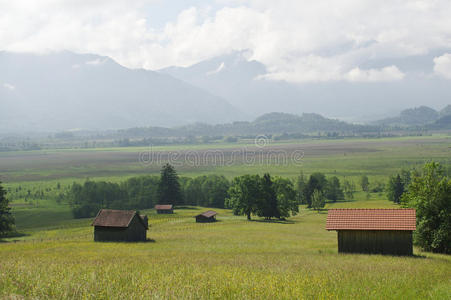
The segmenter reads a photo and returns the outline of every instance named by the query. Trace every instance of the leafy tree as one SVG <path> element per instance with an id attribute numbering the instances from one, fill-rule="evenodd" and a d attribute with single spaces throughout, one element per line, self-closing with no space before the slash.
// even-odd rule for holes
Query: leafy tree
<path id="1" fill-rule="evenodd" d="M 339 181 L 338 177 L 334 176 L 328 180 L 325 192 L 325 197 L 330 200 L 334 202 L 335 202 L 340 199 L 344 199 L 344 193 L 340 185 L 340 181 Z"/>
<path id="2" fill-rule="evenodd" d="M 363 191 L 368 192 L 369 192 L 369 180 L 367 176 L 366 175 L 362 175 L 360 179 L 360 185 Z"/>
<path id="3" fill-rule="evenodd" d="M 382 182 L 378 181 L 374 181 L 370 186 L 370 191 L 374 193 L 382 193 L 385 189 L 385 184 Z"/>
<path id="4" fill-rule="evenodd" d="M 213 175 L 209 175 L 205 177 L 204 176 L 204 180 L 201 186 L 201 190 L 207 202 L 207 206 L 210 207 L 224 208 L 224 203 L 227 196 L 230 185 L 229 181 L 223 176 Z"/>
<path id="5" fill-rule="evenodd" d="M 183 204 L 183 198 L 179 181 L 178 176 L 174 167 L 168 163 L 162 167 L 160 175 L 160 180 L 158 188 L 158 204 L 171 204 L 176 205 Z"/>
<path id="6" fill-rule="evenodd" d="M 398 173 L 396 176 L 391 176 L 389 179 L 387 191 L 387 196 L 389 200 L 394 202 L 396 203 L 400 203 L 401 197 L 404 192 L 404 184 L 402 181 L 401 177 Z"/>
<path id="7" fill-rule="evenodd" d="M 312 197 L 315 190 L 322 192 L 326 189 L 327 183 L 326 176 L 322 173 L 317 172 L 312 174 L 311 174 L 307 184 L 305 196 L 308 207 L 311 208 L 312 206 Z"/>
<path id="8" fill-rule="evenodd" d="M 281 218 L 286 218 L 291 216 L 289 215 L 296 215 L 299 211 L 299 203 L 296 198 L 296 192 L 291 181 L 285 178 L 278 177 L 273 183 L 274 187 L 277 197 L 277 201 L 278 217 Z"/>
<path id="9" fill-rule="evenodd" d="M 228 194 L 228 190 L 230 186 L 230 182 L 223 176 L 213 175 L 209 175 L 207 176 L 199 176 L 192 179 L 190 178 L 182 178 L 182 182 L 184 198 L 185 204 L 209 207 L 213 207 L 224 208 L 225 199 L 227 198 Z"/>
<path id="10" fill-rule="evenodd" d="M 206 206 L 207 206 L 207 200 L 206 200 L 202 190 L 202 184 L 205 180 L 205 176 L 198 176 L 198 177 L 185 181 L 184 188 L 184 196 L 185 204 L 191 205 Z"/>
<path id="11" fill-rule="evenodd" d="M 258 210 L 258 205 L 261 201 L 261 177 L 257 175 L 242 175 L 244 176 L 235 177 L 232 182 L 232 184 L 228 192 L 229 196 L 226 201 L 226 206 L 233 209 L 233 213 L 236 215 L 246 215 L 248 220 L 251 220 L 251 214 L 256 214 Z"/>
<path id="12" fill-rule="evenodd" d="M 319 190 L 317 190 L 315 189 L 312 195 L 312 207 L 313 209 L 318 211 L 319 214 L 319 212 L 325 205 L 325 199 L 323 193 Z"/>
<path id="13" fill-rule="evenodd" d="M 10 212 L 9 202 L 7 198 L 6 197 L 6 192 L 0 182 L 0 237 L 5 235 L 10 232 L 14 230 L 14 225 L 15 221 L 14 218 Z"/>
<path id="14" fill-rule="evenodd" d="M 406 206 L 416 208 L 417 224 L 417 229 L 415 233 L 415 242 L 425 250 L 430 251 L 449 254 L 451 253 L 451 180 L 443 175 L 443 170 L 439 164 L 435 162 L 431 162 L 424 165 L 422 176 L 414 176 L 407 192 L 402 197 L 402 203 Z"/>
<path id="15" fill-rule="evenodd" d="M 82 185 L 74 182 L 67 194 L 70 204 L 72 208 L 72 212 L 75 218 L 94 217 L 100 208 L 121 209 L 144 209 L 153 207 L 157 202 L 157 192 L 159 178 L 155 176 L 143 176 L 131 178 L 120 184 L 100 181 L 96 182 L 88 180 Z"/>

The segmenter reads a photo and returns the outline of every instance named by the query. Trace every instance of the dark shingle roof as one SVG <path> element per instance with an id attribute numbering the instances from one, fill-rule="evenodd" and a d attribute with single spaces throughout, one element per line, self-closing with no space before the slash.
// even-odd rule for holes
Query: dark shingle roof
<path id="1" fill-rule="evenodd" d="M 412 231 L 416 229 L 416 214 L 415 209 L 329 209 L 326 226 L 326 230 L 412 230 Z"/>
<path id="2" fill-rule="evenodd" d="M 91 226 L 114 227 L 123 228 L 127 228 L 135 215 L 137 215 L 139 219 L 143 225 L 147 228 L 148 227 L 143 218 L 137 214 L 137 212 L 133 210 L 121 210 L 101 209 L 98 213 Z"/>
<path id="3" fill-rule="evenodd" d="M 159 205 L 155 205 L 155 209 L 158 210 L 169 210 L 173 209 L 173 205 L 167 204 L 157 204 Z"/>
<path id="4" fill-rule="evenodd" d="M 199 216 L 203 216 L 209 218 L 214 216 L 218 214 L 214 211 L 210 210 L 205 212 L 204 212 L 196 216 L 196 217 Z"/>

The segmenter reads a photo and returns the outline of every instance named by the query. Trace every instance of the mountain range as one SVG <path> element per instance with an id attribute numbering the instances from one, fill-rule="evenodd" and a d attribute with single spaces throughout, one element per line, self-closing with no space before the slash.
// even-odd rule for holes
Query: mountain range
<path id="1" fill-rule="evenodd" d="M 101 130 L 106 129 L 115 129 L 139 126 L 177 126 L 195 122 L 218 123 L 228 122 L 243 118 L 243 114 L 224 99 L 197 87 L 168 75 L 141 69 L 134 70 L 123 67 L 108 57 L 88 54 L 76 54 L 69 52 L 63 52 L 43 55 L 0 52 L 0 130 L 5 131 L 50 131 L 80 128 Z"/>
<path id="2" fill-rule="evenodd" d="M 352 124 L 330 123 L 330 119 L 344 120 L 353 123 L 394 126 L 422 125 L 437 121 L 441 115 L 435 109 L 448 105 L 451 94 L 450 82 L 433 76 L 424 76 L 415 71 L 418 65 L 430 61 L 434 54 L 415 59 L 393 62 L 375 62 L 365 67 L 370 68 L 389 63 L 396 63 L 412 74 L 397 82 L 327 82 L 296 84 L 283 81 L 266 80 L 267 69 L 262 63 L 247 59 L 247 52 L 236 52 L 203 61 L 188 67 L 171 67 L 156 71 L 123 67 L 108 57 L 90 54 L 76 54 L 68 51 L 39 55 L 22 53 L 0 52 L 0 132 L 55 132 L 76 129 L 101 130 L 140 127 L 188 127 L 205 126 L 213 128 L 215 124 L 236 124 L 232 122 L 255 120 L 259 126 L 273 127 L 274 119 L 278 119 L 278 129 L 281 122 L 286 122 L 287 130 L 295 122 L 313 130 L 320 130 L 333 125 L 343 128 Z M 403 108 L 422 105 L 427 101 L 433 108 L 402 112 L 400 116 L 396 116 Z M 271 112 L 281 112 L 299 116 L 290 117 L 274 114 L 270 121 L 258 117 Z M 320 124 L 318 129 L 312 129 L 310 121 Z M 233 131 L 240 127 L 235 125 Z M 323 117 L 312 112 L 320 113 Z"/>
<path id="3" fill-rule="evenodd" d="M 404 109 L 426 104 L 436 109 L 441 108 L 450 103 L 451 95 L 451 85 L 449 80 L 433 75 L 433 60 L 440 52 L 416 56 L 394 59 L 370 59 L 359 67 L 363 69 L 377 69 L 386 66 L 395 65 L 407 75 L 401 80 L 386 82 L 363 82 L 335 81 L 294 83 L 264 79 L 268 72 L 267 68 L 261 63 L 247 58 L 247 52 L 234 52 L 229 54 L 203 61 L 188 67 L 170 67 L 158 71 L 173 76 L 228 100 L 231 104 L 255 118 L 269 112 L 282 112 L 298 114 L 313 112 L 332 118 L 336 118 L 350 122 L 365 123 L 395 115 Z"/>

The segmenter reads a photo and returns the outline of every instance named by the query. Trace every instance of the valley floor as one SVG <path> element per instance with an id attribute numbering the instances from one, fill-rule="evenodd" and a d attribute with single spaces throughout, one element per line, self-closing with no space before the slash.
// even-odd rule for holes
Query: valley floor
<path id="1" fill-rule="evenodd" d="M 244 217 L 232 215 L 231 210 L 218 210 L 218 222 L 211 224 L 196 224 L 193 216 L 207 208 L 178 209 L 174 215 L 156 215 L 153 210 L 143 211 L 148 214 L 151 226 L 148 235 L 149 241 L 144 243 L 94 243 L 93 236 L 92 219 L 73 219 L 67 201 L 58 202 L 58 195 L 67 191 L 73 182 L 83 182 L 88 176 L 91 180 L 122 181 L 131 176 L 159 173 L 160 165 L 146 164 L 139 160 L 141 154 L 147 152 L 147 148 L 123 148 L 117 149 L 35 151 L 6 153 L 0 153 L 0 175 L 12 205 L 17 227 L 23 236 L 0 240 L 0 298 L 66 299 L 366 299 L 451 299 L 451 256 L 422 252 L 415 247 L 413 257 L 400 257 L 376 255 L 351 255 L 337 254 L 337 233 L 325 231 L 327 211 L 314 212 L 301 206 L 300 213 L 284 222 L 264 222 L 259 219 L 248 221 Z M 370 183 L 387 182 L 389 176 L 403 169 L 420 168 L 426 161 L 433 160 L 441 162 L 449 176 L 451 140 L 449 136 L 323 141 L 302 140 L 269 145 L 264 151 L 283 150 L 289 157 L 294 150 L 305 151 L 300 164 L 277 164 L 265 162 L 252 165 L 243 163 L 243 156 L 230 165 L 211 164 L 195 166 L 181 165 L 176 167 L 179 175 L 190 177 L 207 174 L 224 175 L 229 178 L 237 175 L 268 172 L 293 179 L 303 171 L 306 176 L 317 171 L 352 181 L 358 186 L 359 176 L 368 175 Z M 355 200 L 327 204 L 326 208 L 364 207 L 369 208 L 397 207 L 382 193 L 366 194 L 360 191 L 356 193 Z M 226 154 L 235 149 L 255 149 L 255 145 L 249 144 L 205 145 L 186 149 L 182 147 L 162 147 L 151 150 L 168 154 L 178 151 L 203 151 L 220 148 Z"/>
<path id="2" fill-rule="evenodd" d="M 376 255 L 346 255 L 337 253 L 336 233 L 325 231 L 326 211 L 319 213 L 301 207 L 300 214 L 283 222 L 265 222 L 259 219 L 248 221 L 243 217 L 234 216 L 227 210 L 219 210 L 218 222 L 210 224 L 197 224 L 192 216 L 205 208 L 178 209 L 174 215 L 157 215 L 152 211 L 145 211 L 149 216 L 151 226 L 148 235 L 149 241 L 144 243 L 103 243 L 93 242 L 93 229 L 90 225 L 91 219 L 61 221 L 50 226 L 23 228 L 28 236 L 8 239 L 0 244 L 0 297 L 23 296 L 27 298 L 128 299 L 344 299 L 449 299 L 451 288 L 451 256 L 425 253 L 415 249 L 413 257 L 400 257 Z M 384 200 L 360 200 L 331 204 L 327 207 L 394 207 L 391 202 Z"/>

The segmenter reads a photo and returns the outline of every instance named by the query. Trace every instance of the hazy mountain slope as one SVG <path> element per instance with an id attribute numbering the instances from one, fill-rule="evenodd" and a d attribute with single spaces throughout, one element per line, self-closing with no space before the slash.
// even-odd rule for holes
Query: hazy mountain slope
<path id="1" fill-rule="evenodd" d="M 45 130 L 63 130 L 73 128 L 101 129 L 140 126 L 174 126 L 194 122 L 221 123 L 242 118 L 242 114 L 225 100 L 173 77 L 155 72 L 143 70 L 131 70 L 123 67 L 108 58 L 95 55 L 83 55 L 66 52 L 42 55 L 23 54 L 0 52 L 0 126 L 2 130 L 28 131 Z"/>
<path id="2" fill-rule="evenodd" d="M 378 68 L 395 65 L 408 75 L 402 80 L 393 82 L 351 82 L 341 81 L 294 84 L 281 81 L 275 81 L 259 79 L 263 75 L 267 73 L 265 66 L 259 62 L 246 60 L 244 53 L 233 53 L 201 62 L 187 68 L 177 67 L 170 67 L 159 71 L 166 73 L 200 87 L 226 99 L 233 105 L 251 114 L 255 117 L 265 113 L 276 111 L 299 114 L 307 112 L 314 112 L 329 116 L 351 121 L 368 122 L 396 114 L 407 107 L 418 106 L 427 104 L 437 109 L 447 105 L 451 96 L 451 85 L 449 81 L 436 76 L 428 76 L 424 71 L 433 72 L 433 58 L 439 53 L 430 53 L 426 55 L 388 60 L 370 60 L 360 67 L 364 69 Z"/>
<path id="3" fill-rule="evenodd" d="M 440 116 L 443 117 L 451 115 L 451 105 L 447 105 L 447 106 L 443 108 L 443 109 L 439 111 Z"/>
<path id="4" fill-rule="evenodd" d="M 451 128 L 451 113 L 450 115 L 446 115 L 440 118 L 434 122 L 426 125 L 425 127 L 428 129 L 435 130 L 450 130 Z"/>
<path id="5" fill-rule="evenodd" d="M 329 119 L 317 114 L 308 114 L 298 115 L 283 113 L 270 113 L 261 116 L 251 122 L 237 122 L 213 125 L 199 123 L 172 128 L 149 127 L 145 128 L 132 128 L 118 131 L 119 136 L 130 138 L 136 137 L 140 138 L 161 137 L 177 137 L 200 136 L 254 136 L 262 134 L 266 134 L 271 135 L 276 134 L 305 134 L 323 132 L 352 133 L 377 132 L 380 127 L 350 124 L 342 121 Z"/>
<path id="6" fill-rule="evenodd" d="M 402 111 L 399 116 L 384 119 L 374 122 L 374 123 L 378 125 L 389 126 L 401 126 L 405 127 L 410 126 L 420 126 L 432 123 L 436 121 L 440 118 L 440 113 L 433 109 L 429 107 L 425 106 L 421 106 L 419 107 L 407 109 Z M 446 115 L 446 111 L 444 111 L 442 115 Z"/>

